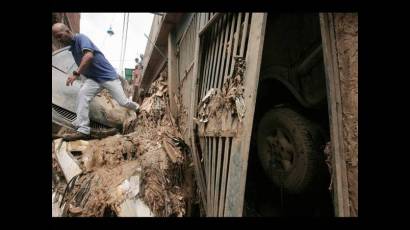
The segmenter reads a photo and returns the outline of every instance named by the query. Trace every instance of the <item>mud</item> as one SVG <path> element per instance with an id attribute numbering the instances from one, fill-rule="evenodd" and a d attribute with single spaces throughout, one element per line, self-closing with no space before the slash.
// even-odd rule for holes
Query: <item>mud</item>
<path id="1" fill-rule="evenodd" d="M 88 147 L 83 151 L 82 158 L 82 171 L 91 171 L 97 168 L 104 166 L 116 166 L 124 161 L 133 160 L 137 159 L 137 150 L 139 142 L 132 138 L 128 136 L 116 135 L 117 136 L 108 137 L 104 139 L 100 140 L 93 140 L 89 141 Z"/>
<path id="2" fill-rule="evenodd" d="M 128 113 L 128 109 L 121 106 L 112 98 L 108 90 L 104 89 L 94 97 L 90 104 L 90 111 L 96 111 L 89 115 L 94 121 L 107 124 L 112 127 L 121 127 Z"/>

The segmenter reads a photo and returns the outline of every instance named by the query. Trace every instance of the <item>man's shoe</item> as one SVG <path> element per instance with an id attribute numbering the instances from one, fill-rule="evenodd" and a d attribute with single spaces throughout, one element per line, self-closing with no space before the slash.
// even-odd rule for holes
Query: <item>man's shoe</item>
<path id="1" fill-rule="evenodd" d="M 75 133 L 66 134 L 62 137 L 64 141 L 68 141 L 81 140 L 87 140 L 91 138 L 92 137 L 88 134 L 89 135 L 76 131 L 75 132 Z"/>

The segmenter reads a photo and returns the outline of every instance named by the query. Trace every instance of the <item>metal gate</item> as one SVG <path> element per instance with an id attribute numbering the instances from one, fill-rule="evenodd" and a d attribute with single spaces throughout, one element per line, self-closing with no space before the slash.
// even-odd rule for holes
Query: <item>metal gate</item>
<path id="1" fill-rule="evenodd" d="M 235 67 L 238 61 L 243 60 L 245 69 L 242 75 L 243 94 L 238 103 L 244 105 L 243 116 L 234 116 L 228 113 L 220 116 L 212 117 L 202 123 L 191 124 L 192 135 L 192 143 L 198 182 L 200 188 L 202 199 L 207 216 L 242 216 L 249 148 L 259 75 L 266 20 L 266 14 L 260 13 L 199 13 L 197 17 L 197 26 L 198 36 L 196 40 L 196 52 L 194 73 L 191 96 L 191 114 L 198 118 L 204 99 L 213 93 L 224 88 L 227 81 L 233 81 Z"/>

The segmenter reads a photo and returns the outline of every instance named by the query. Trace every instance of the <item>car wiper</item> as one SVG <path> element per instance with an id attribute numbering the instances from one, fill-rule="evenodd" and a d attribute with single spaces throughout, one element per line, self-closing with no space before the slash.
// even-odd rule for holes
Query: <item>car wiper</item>
<path id="1" fill-rule="evenodd" d="M 63 73 L 68 74 L 68 73 L 64 71 L 53 65 L 52 66 L 52 67 L 62 72 Z"/>

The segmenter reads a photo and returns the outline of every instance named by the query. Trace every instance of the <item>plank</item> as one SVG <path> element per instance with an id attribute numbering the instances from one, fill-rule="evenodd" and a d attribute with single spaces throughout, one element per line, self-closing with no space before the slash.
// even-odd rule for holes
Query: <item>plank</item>
<path id="1" fill-rule="evenodd" d="M 218 216 L 224 216 L 225 199 L 226 189 L 227 176 L 229 159 L 230 155 L 231 145 L 231 139 L 233 138 L 226 138 L 225 141 L 225 149 L 224 153 L 223 158 L 222 175 L 220 200 L 219 207 Z"/>
<path id="2" fill-rule="evenodd" d="M 215 216 L 218 216 L 219 201 L 220 193 L 220 186 L 221 168 L 222 163 L 221 162 L 221 156 L 222 158 L 224 148 L 223 143 L 223 138 L 221 137 L 219 137 L 218 153 L 217 157 L 216 174 L 215 191 L 214 200 L 214 206 L 213 208 Z"/>

